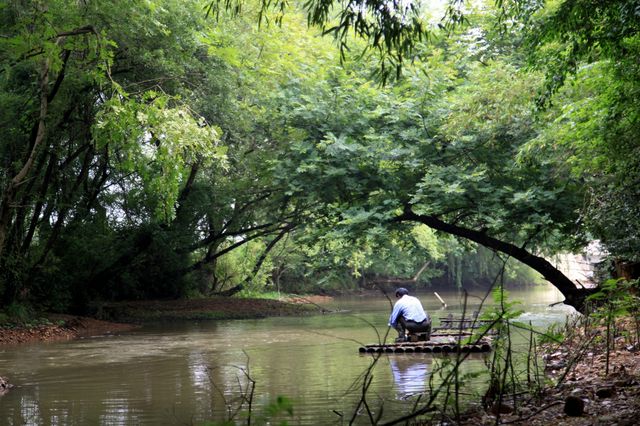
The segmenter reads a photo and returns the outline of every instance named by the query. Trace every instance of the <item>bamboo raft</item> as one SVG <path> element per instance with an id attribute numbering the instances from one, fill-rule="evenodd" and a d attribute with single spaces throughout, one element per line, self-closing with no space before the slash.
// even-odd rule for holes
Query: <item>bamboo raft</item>
<path id="1" fill-rule="evenodd" d="M 440 317 L 440 327 L 432 329 L 435 331 L 440 330 L 465 330 L 476 329 L 488 324 L 489 322 L 485 320 L 478 319 L 478 312 L 474 311 L 471 318 L 457 318 L 453 317 L 453 314 L 450 314 L 446 317 Z"/>
<path id="2" fill-rule="evenodd" d="M 382 344 L 369 344 L 359 348 L 359 353 L 451 353 L 462 352 L 483 353 L 492 351 L 492 340 L 490 336 L 485 336 L 475 341 L 466 342 L 467 338 L 473 335 L 475 330 L 483 326 L 485 322 L 477 319 L 477 314 L 475 311 L 472 318 L 455 318 L 451 315 L 440 318 L 440 327 L 434 328 L 430 337 L 425 333 L 409 334 L 409 341 L 405 342 Z"/>
<path id="3" fill-rule="evenodd" d="M 483 338 L 478 341 L 466 344 L 460 344 L 460 342 L 442 341 L 436 341 L 432 340 L 426 341 L 383 344 L 370 344 L 359 348 L 359 353 L 444 353 L 467 352 L 477 353 L 490 352 L 492 349 L 490 338 Z"/>

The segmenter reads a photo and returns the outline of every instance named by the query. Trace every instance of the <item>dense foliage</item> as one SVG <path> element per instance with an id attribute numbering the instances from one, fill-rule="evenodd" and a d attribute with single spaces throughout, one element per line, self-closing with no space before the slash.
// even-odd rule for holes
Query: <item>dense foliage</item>
<path id="1" fill-rule="evenodd" d="M 584 299 L 544 257 L 562 251 L 577 250 L 591 240 L 600 239 L 614 260 L 640 261 L 640 146 L 637 142 L 640 39 L 634 2 L 520 1 L 464 5 L 456 0 L 440 11 L 413 3 L 366 1 L 340 6 L 329 0 L 290 6 L 283 2 L 227 2 L 163 0 L 136 2 L 11 1 L 0 7 L 0 122 L 5 135 L 0 145 L 0 292 L 3 304 L 32 303 L 47 309 L 89 311 L 105 300 L 229 294 L 240 289 L 287 288 L 441 282 L 458 286 L 489 283 L 505 261 L 513 257 L 555 283 L 576 306 Z M 510 277 L 519 282 L 533 281 L 530 271 L 508 261 Z"/>

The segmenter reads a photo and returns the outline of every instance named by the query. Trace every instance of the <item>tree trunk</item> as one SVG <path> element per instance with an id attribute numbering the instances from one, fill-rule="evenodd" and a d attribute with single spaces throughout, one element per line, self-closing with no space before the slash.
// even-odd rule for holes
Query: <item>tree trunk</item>
<path id="1" fill-rule="evenodd" d="M 241 283 L 227 290 L 217 293 L 215 294 L 218 296 L 226 297 L 230 297 L 239 292 L 244 288 L 244 283 Z"/>
<path id="2" fill-rule="evenodd" d="M 257 275 L 270 252 L 275 246 L 286 234 L 292 230 L 296 226 L 293 224 L 289 224 L 284 227 L 281 230 L 268 244 L 263 252 L 257 261 L 249 276 L 245 279 L 245 283 L 249 283 Z"/>
<path id="3" fill-rule="evenodd" d="M 28 156 L 20 171 L 11 179 L 4 190 L 4 194 L 0 202 L 0 255 L 1 257 L 5 246 L 5 242 L 12 220 L 15 196 L 17 195 L 18 187 L 23 184 L 30 171 L 35 159 L 40 146 L 45 138 L 46 128 L 46 119 L 48 111 L 49 60 L 44 62 L 40 85 L 40 108 L 35 138 Z"/>
<path id="4" fill-rule="evenodd" d="M 445 222 L 434 216 L 416 214 L 408 206 L 403 213 L 394 220 L 398 222 L 412 221 L 426 225 L 433 229 L 470 240 L 488 248 L 505 254 L 516 259 L 542 274 L 544 278 L 557 288 L 565 297 L 564 303 L 574 307 L 580 312 L 584 312 L 586 297 L 594 293 L 595 289 L 578 288 L 572 281 L 545 259 L 535 255 L 513 244 L 497 239 L 475 230 L 465 228 Z"/>

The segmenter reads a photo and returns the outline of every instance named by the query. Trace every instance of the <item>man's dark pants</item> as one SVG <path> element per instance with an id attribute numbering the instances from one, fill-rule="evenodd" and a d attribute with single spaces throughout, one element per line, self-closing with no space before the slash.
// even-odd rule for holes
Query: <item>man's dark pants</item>
<path id="1" fill-rule="evenodd" d="M 396 329 L 398 332 L 400 338 L 405 338 L 405 329 L 409 334 L 414 333 L 428 333 L 427 340 L 429 340 L 431 332 L 431 322 L 428 318 L 419 323 L 411 320 L 407 320 L 403 317 L 399 317 L 397 322 Z"/>

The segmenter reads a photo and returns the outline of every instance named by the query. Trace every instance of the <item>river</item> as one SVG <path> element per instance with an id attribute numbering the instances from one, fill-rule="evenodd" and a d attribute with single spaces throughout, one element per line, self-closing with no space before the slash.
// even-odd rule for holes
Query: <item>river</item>
<path id="1" fill-rule="evenodd" d="M 373 362 L 374 356 L 358 353 L 359 345 L 378 342 L 378 334 L 384 334 L 390 307 L 388 300 L 381 296 L 338 298 L 325 307 L 341 312 L 322 315 L 251 320 L 188 322 L 149 325 L 133 332 L 115 336 L 87 338 L 73 341 L 0 347 L 0 370 L 16 387 L 7 395 L 0 397 L 0 425 L 186 425 L 223 421 L 234 414 L 242 397 L 251 397 L 253 422 L 284 419 L 291 424 L 315 425 L 348 423 L 360 398 L 362 375 Z M 367 400 L 376 414 L 383 410 L 382 418 L 389 420 L 407 412 L 418 394 L 427 391 L 431 376 L 446 357 L 427 354 L 393 354 L 381 356 L 375 366 Z M 522 320 L 540 327 L 563 321 L 572 310 L 564 305 L 548 306 L 563 298 L 552 286 L 537 286 L 525 291 L 511 291 L 511 299 L 522 301 Z M 459 297 L 454 293 L 439 292 L 449 306 L 443 310 L 432 292 L 418 295 L 437 322 L 438 317 L 461 312 Z M 485 362 L 477 358 L 465 362 L 466 371 L 483 371 Z M 238 424 L 246 420 L 246 405 L 233 419 Z M 358 425 L 371 423 L 365 413 L 355 418 Z M 487 378 L 481 376 L 473 387 L 479 390 Z M 471 297 L 468 303 L 477 305 L 479 297 Z M 252 393 L 247 377 L 256 382 Z M 276 407 L 281 407 L 280 414 L 272 414 Z M 286 413 L 290 403 L 293 415 Z"/>

